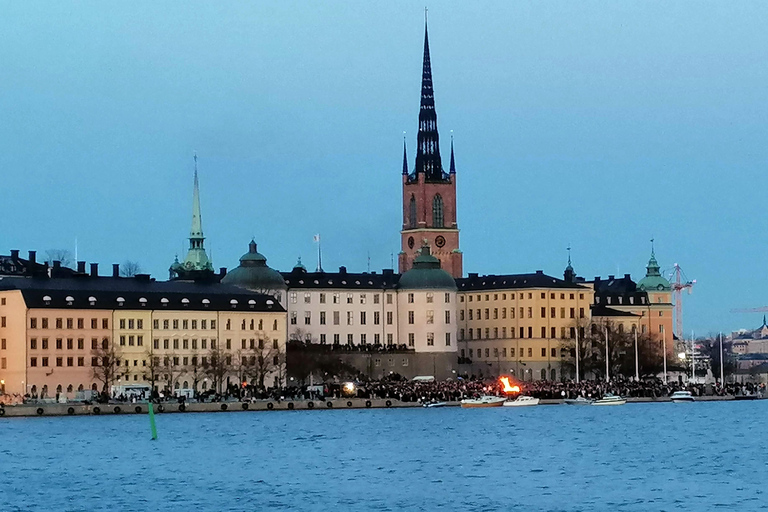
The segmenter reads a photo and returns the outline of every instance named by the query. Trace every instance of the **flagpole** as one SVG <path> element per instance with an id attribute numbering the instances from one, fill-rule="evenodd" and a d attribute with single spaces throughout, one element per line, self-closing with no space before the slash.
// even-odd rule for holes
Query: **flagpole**
<path id="1" fill-rule="evenodd" d="M 724 387 L 724 372 L 723 353 L 722 336 L 722 332 L 720 332 L 719 340 L 720 356 L 720 366 L 721 388 Z"/>
<path id="2" fill-rule="evenodd" d="M 576 350 L 575 354 L 576 360 L 576 383 L 580 383 L 579 368 L 579 328 L 578 323 L 577 321 L 577 326 L 575 330 L 576 338 Z"/>
<path id="3" fill-rule="evenodd" d="M 636 382 L 639 382 L 639 369 L 638 346 L 638 341 L 637 328 L 636 326 L 634 330 L 635 352 L 635 376 Z"/>
<path id="4" fill-rule="evenodd" d="M 665 386 L 667 383 L 667 360 L 666 337 L 666 330 L 664 330 L 663 333 L 663 372 Z"/>
<path id="5" fill-rule="evenodd" d="M 605 359 L 606 381 L 609 381 L 610 377 L 609 376 L 609 357 L 608 336 L 608 328 L 606 324 L 605 329 L 605 338 L 606 348 Z"/>

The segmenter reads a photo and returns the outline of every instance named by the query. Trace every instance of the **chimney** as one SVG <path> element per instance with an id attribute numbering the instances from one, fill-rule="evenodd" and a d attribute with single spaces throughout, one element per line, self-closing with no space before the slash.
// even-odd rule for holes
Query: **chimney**
<path id="1" fill-rule="evenodd" d="M 14 249 L 10 251 L 11 255 L 11 259 L 14 261 L 17 261 L 19 256 L 19 250 L 15 249 Z"/>
<path id="2" fill-rule="evenodd" d="M 112 267 L 112 277 L 114 277 L 116 278 L 120 276 L 120 265 L 118 264 L 113 264 Z"/>
<path id="3" fill-rule="evenodd" d="M 609 275 L 608 278 L 609 282 L 611 280 L 613 280 L 615 279 L 615 275 Z"/>
<path id="4" fill-rule="evenodd" d="M 478 273 L 468 273 L 468 278 L 473 279 L 479 278 L 478 277 Z"/>
<path id="5" fill-rule="evenodd" d="M 220 267 L 220 276 L 222 277 L 226 276 L 227 272 L 227 268 L 225 267 Z"/>
<path id="6" fill-rule="evenodd" d="M 626 274 L 624 274 L 624 279 L 628 281 L 632 280 L 631 279 L 630 274 L 628 273 Z"/>
<path id="7" fill-rule="evenodd" d="M 91 277 L 98 277 L 98 263 L 91 263 L 90 266 L 90 273 Z"/>
<path id="8" fill-rule="evenodd" d="M 539 275 L 543 275 L 543 270 L 536 270 L 536 274 Z"/>
<path id="9" fill-rule="evenodd" d="M 61 261 L 55 260 L 53 262 L 53 269 L 55 270 L 59 270 L 61 267 Z"/>
<path id="10" fill-rule="evenodd" d="M 394 274 L 394 270 L 392 269 L 383 269 L 382 272 L 382 274 L 386 276 L 390 276 Z"/>
<path id="11" fill-rule="evenodd" d="M 28 257 L 29 262 L 35 264 L 36 262 L 36 251 L 28 251 L 29 256 Z"/>
<path id="12" fill-rule="evenodd" d="M 347 268 L 344 266 L 340 266 L 339 269 L 339 273 L 342 274 L 346 274 L 347 272 Z"/>
<path id="13" fill-rule="evenodd" d="M 149 283 L 150 281 L 150 274 L 136 274 L 133 278 L 139 282 L 145 283 Z"/>
<path id="14" fill-rule="evenodd" d="M 86 271 L 86 262 L 84 261 L 78 261 L 77 264 L 77 272 L 81 274 L 84 274 Z"/>

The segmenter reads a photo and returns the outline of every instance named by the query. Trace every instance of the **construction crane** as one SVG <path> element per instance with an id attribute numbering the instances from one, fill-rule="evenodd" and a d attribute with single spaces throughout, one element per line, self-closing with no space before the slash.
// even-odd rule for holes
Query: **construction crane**
<path id="1" fill-rule="evenodd" d="M 762 312 L 764 313 L 768 312 L 768 306 L 762 306 L 764 307 L 751 308 L 731 309 L 730 312 L 733 313 L 758 313 Z"/>
<path id="2" fill-rule="evenodd" d="M 696 280 L 688 280 L 680 266 L 676 262 L 670 273 L 671 286 L 674 298 L 675 318 L 675 322 L 674 333 L 680 341 L 683 339 L 682 304 L 682 291 L 686 289 L 689 295 Z"/>

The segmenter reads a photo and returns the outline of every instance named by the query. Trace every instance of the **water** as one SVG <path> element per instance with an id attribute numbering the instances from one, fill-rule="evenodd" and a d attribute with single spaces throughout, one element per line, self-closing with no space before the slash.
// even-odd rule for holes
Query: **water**
<path id="1" fill-rule="evenodd" d="M 540 511 L 757 510 L 767 507 L 764 491 L 768 461 L 761 425 L 768 411 L 768 401 L 753 402 L 677 404 L 630 404 L 619 407 L 542 406 L 525 409 L 473 409 L 351 410 L 157 415 L 159 441 L 151 442 L 147 416 L 118 416 L 5 419 L 0 421 L 0 511 L 163 510 L 198 511 L 293 510 L 459 510 L 472 511 L 511 510 Z"/>

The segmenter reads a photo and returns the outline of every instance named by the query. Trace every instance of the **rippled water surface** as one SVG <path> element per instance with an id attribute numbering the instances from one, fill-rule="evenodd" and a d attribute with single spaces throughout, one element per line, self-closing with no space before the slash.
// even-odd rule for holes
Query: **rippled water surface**
<path id="1" fill-rule="evenodd" d="M 576 511 L 581 510 L 759 510 L 767 507 L 768 456 L 764 430 L 768 401 L 746 403 L 630 404 L 620 407 L 541 406 L 527 409 L 478 409 L 344 410 L 157 415 L 159 441 L 150 441 L 148 419 L 146 415 L 12 419 L 0 420 L 0 510 L 142 510 L 234 511 L 257 510 L 526 510 Z"/>

